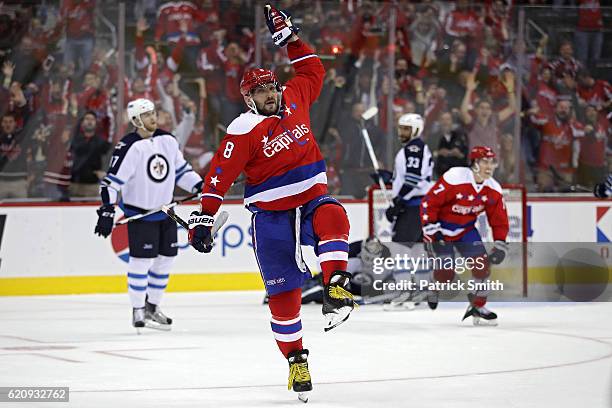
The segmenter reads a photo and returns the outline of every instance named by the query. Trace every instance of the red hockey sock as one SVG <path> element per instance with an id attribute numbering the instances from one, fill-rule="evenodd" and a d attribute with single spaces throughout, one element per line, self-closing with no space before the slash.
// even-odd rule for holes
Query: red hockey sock
<path id="1" fill-rule="evenodd" d="M 474 296 L 471 301 L 472 305 L 479 308 L 484 306 L 485 305 L 487 301 L 487 297 L 481 296 Z"/>
<path id="2" fill-rule="evenodd" d="M 337 270 L 346 271 L 348 260 L 348 236 L 350 227 L 347 215 L 343 207 L 335 204 L 323 204 L 315 210 L 313 218 L 313 229 L 315 233 L 319 238 L 318 247 L 318 254 L 320 266 L 323 274 L 323 283 L 328 285 L 331 274 Z"/>
<path id="3" fill-rule="evenodd" d="M 300 315 L 301 301 L 301 288 L 297 288 L 287 292 L 284 292 L 269 296 L 269 307 L 272 315 L 271 320 L 271 327 L 278 346 L 283 355 L 287 357 L 290 352 L 303 349 L 302 342 L 302 328 Z"/>

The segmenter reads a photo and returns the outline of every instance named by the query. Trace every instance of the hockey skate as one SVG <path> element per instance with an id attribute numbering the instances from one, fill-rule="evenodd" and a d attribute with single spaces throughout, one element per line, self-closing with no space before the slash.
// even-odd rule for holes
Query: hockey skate
<path id="1" fill-rule="evenodd" d="M 467 309 L 463 317 L 462 321 L 468 317 L 472 316 L 473 320 L 473 324 L 476 326 L 497 326 L 497 314 L 489 310 L 485 307 L 477 307 L 470 304 Z"/>
<path id="2" fill-rule="evenodd" d="M 302 350 L 297 350 L 290 353 L 289 352 L 288 359 L 290 371 L 289 370 L 288 389 L 298 393 L 298 399 L 304 403 L 308 402 L 309 393 L 312 391 L 312 385 L 307 360 L 309 352 L 306 348 Z"/>
<path id="3" fill-rule="evenodd" d="M 141 334 L 140 329 L 144 327 L 145 327 L 145 308 L 133 308 L 133 313 L 132 324 L 135 329 L 136 327 L 137 334 Z"/>
<path id="4" fill-rule="evenodd" d="M 148 299 L 145 305 L 145 326 L 148 328 L 167 331 L 171 330 L 172 319 L 164 315 L 161 310 L 158 306 L 148 302 Z"/>
<path id="5" fill-rule="evenodd" d="M 437 291 L 429 291 L 427 295 L 427 303 L 429 307 L 431 310 L 435 310 L 437 308 L 439 301 L 439 292 Z"/>
<path id="6" fill-rule="evenodd" d="M 346 288 L 352 275 L 345 271 L 335 271 L 330 278 L 329 282 L 325 287 L 323 297 L 323 303 L 322 312 L 326 320 L 326 326 L 324 329 L 326 332 L 338 326 L 348 319 L 351 312 L 357 305 L 354 300 L 353 296 Z"/>

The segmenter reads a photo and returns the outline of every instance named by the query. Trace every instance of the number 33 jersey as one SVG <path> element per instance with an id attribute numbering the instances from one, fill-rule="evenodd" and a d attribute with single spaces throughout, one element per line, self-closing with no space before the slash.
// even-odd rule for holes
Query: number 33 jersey
<path id="1" fill-rule="evenodd" d="M 281 109 L 278 115 L 264 116 L 251 112 L 243 113 L 228 126 L 226 135 L 212 160 L 210 169 L 204 180 L 203 195 L 201 201 L 202 211 L 209 214 L 216 214 L 225 194 L 239 174 L 244 171 L 246 178 L 244 201 L 245 205 L 252 204 L 264 210 L 285 210 L 296 208 L 317 197 L 327 193 L 326 166 L 310 126 L 309 109 L 320 93 L 325 72 L 322 63 L 309 46 L 298 40 L 288 44 L 287 50 L 295 71 L 295 77 L 287 82 L 282 93 Z"/>

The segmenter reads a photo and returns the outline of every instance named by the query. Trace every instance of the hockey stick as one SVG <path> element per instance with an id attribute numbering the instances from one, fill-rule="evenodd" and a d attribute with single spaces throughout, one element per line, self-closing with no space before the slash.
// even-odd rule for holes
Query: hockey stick
<path id="1" fill-rule="evenodd" d="M 549 168 L 552 173 L 554 180 L 563 184 L 570 189 L 571 192 L 585 192 L 592 193 L 592 190 L 584 186 L 577 184 L 573 184 L 565 180 L 553 165 L 550 165 Z"/>
<path id="2" fill-rule="evenodd" d="M 369 134 L 366 127 L 366 122 L 375 116 L 378 112 L 378 108 L 375 106 L 368 109 L 361 115 L 362 123 L 362 135 L 364 139 L 368 153 L 373 164 L 373 166 L 378 177 L 378 182 L 380 187 L 383 192 L 384 198 L 386 203 L 388 207 L 392 205 L 387 195 L 387 190 L 385 184 L 380 176 L 379 172 L 379 168 L 378 161 L 375 154 L 371 141 Z"/>
<path id="3" fill-rule="evenodd" d="M 164 206 L 160 206 L 160 207 L 150 210 L 144 213 L 135 215 L 131 217 L 124 218 L 115 223 L 115 225 L 120 225 L 125 224 L 131 221 L 137 220 L 156 213 L 162 211 Z M 201 193 L 196 193 L 179 200 L 173 201 L 165 206 L 171 208 L 179 204 L 195 199 L 201 198 Z"/>
<path id="4" fill-rule="evenodd" d="M 215 237 L 214 236 L 219 230 L 227 221 L 229 217 L 229 213 L 225 211 L 221 211 L 215 221 L 211 230 L 211 236 Z M 172 219 L 180 225 L 187 230 L 189 230 L 189 226 L 187 222 L 174 212 L 173 208 L 168 206 L 162 206 L 162 211 L 168 215 Z"/>

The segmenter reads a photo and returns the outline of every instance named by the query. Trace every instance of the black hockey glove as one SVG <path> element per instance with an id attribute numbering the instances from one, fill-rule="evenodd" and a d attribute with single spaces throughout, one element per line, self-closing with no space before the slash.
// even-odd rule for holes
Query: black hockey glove
<path id="1" fill-rule="evenodd" d="M 293 35 L 298 33 L 300 30 L 291 23 L 291 17 L 288 13 L 278 10 L 268 4 L 265 7 L 264 12 L 266 23 L 271 34 L 273 42 L 280 47 L 285 46 Z"/>
<path id="2" fill-rule="evenodd" d="M 503 262 L 505 258 L 508 247 L 506 241 L 496 240 L 493 249 L 489 255 L 489 259 L 492 264 L 497 265 Z"/>
<path id="3" fill-rule="evenodd" d="M 111 234 L 113 228 L 114 222 L 114 206 L 110 205 L 102 205 L 97 211 L 98 217 L 99 217 L 95 228 L 94 233 L 105 238 Z"/>
<path id="4" fill-rule="evenodd" d="M 198 252 L 209 253 L 212 249 L 212 241 L 213 239 L 211 230 L 214 224 L 214 217 L 206 214 L 203 214 L 197 211 L 193 211 L 190 216 L 188 221 L 189 229 L 188 238 L 189 236 L 189 242 Z"/>
<path id="5" fill-rule="evenodd" d="M 393 223 L 398 216 L 405 210 L 404 205 L 400 197 L 395 197 L 391 206 L 385 211 L 385 215 L 388 221 L 392 223 Z"/>
<path id="6" fill-rule="evenodd" d="M 390 222 L 393 223 L 395 219 L 399 214 L 399 212 L 396 206 L 392 205 L 386 209 L 385 214 L 386 219 Z"/>
<path id="7" fill-rule="evenodd" d="M 435 257 L 439 254 L 444 253 L 443 249 L 445 245 L 443 235 L 441 231 L 440 223 L 429 223 L 424 225 L 422 229 L 423 233 L 423 239 L 427 253 L 432 257 Z"/>

